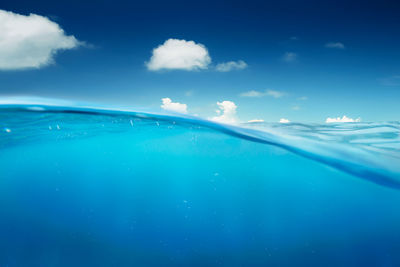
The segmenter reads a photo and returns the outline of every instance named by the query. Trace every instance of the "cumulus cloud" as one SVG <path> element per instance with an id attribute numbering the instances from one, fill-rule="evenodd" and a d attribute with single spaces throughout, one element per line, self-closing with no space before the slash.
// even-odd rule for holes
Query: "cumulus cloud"
<path id="1" fill-rule="evenodd" d="M 326 46 L 324 47 L 328 48 L 341 49 L 345 49 L 345 47 L 343 43 L 339 42 L 330 42 L 324 45 Z"/>
<path id="2" fill-rule="evenodd" d="M 249 123 L 253 123 L 264 122 L 264 120 L 262 119 L 253 119 L 248 121 Z"/>
<path id="3" fill-rule="evenodd" d="M 0 70 L 13 70 L 31 68 L 39 68 L 54 63 L 54 56 L 58 51 L 75 48 L 84 43 L 79 41 L 72 35 L 66 35 L 62 28 L 56 23 L 43 16 L 32 14 L 27 16 L 18 14 L 11 12 L 0 10 Z"/>
<path id="4" fill-rule="evenodd" d="M 177 102 L 171 102 L 173 101 L 169 98 L 162 98 L 162 103 L 161 108 L 165 110 L 170 111 L 181 113 L 187 113 L 187 106 L 186 104 L 182 104 Z"/>
<path id="5" fill-rule="evenodd" d="M 341 119 L 340 117 L 334 118 L 329 118 L 329 116 L 326 120 L 326 123 L 330 123 L 343 122 L 359 122 L 362 120 L 359 118 L 355 119 L 349 118 L 348 117 L 344 115 Z"/>
<path id="6" fill-rule="evenodd" d="M 228 72 L 234 70 L 239 70 L 247 68 L 247 63 L 242 60 L 238 60 L 240 61 L 231 61 L 223 63 L 217 64 L 216 69 L 217 71 L 222 72 Z"/>
<path id="7" fill-rule="evenodd" d="M 296 53 L 291 52 L 287 52 L 283 55 L 282 59 L 283 61 L 288 62 L 293 62 L 297 60 L 297 56 L 298 57 Z"/>
<path id="8" fill-rule="evenodd" d="M 252 90 L 245 92 L 241 93 L 240 96 L 245 97 L 256 97 L 271 96 L 275 98 L 279 98 L 284 96 L 285 94 L 286 93 L 279 91 L 275 90 L 271 90 L 267 89 L 269 90 L 261 91 Z"/>
<path id="9" fill-rule="evenodd" d="M 290 123 L 290 121 L 289 120 L 285 118 L 281 118 L 279 122 L 280 123 Z"/>
<path id="10" fill-rule="evenodd" d="M 235 103 L 231 101 L 224 101 L 220 102 L 217 102 L 218 107 L 219 109 L 215 111 L 220 115 L 211 118 L 211 120 L 217 121 L 218 122 L 232 124 L 237 123 L 238 120 L 236 115 L 236 111 L 237 107 Z"/>
<path id="11" fill-rule="evenodd" d="M 195 43 L 194 41 L 190 41 L 174 39 L 168 39 L 161 45 L 160 45 L 152 51 L 152 55 L 149 62 L 146 63 L 147 68 L 152 71 L 167 69 L 175 69 L 191 71 L 191 70 L 206 69 L 211 62 L 211 57 L 210 57 L 207 49 L 204 45 Z"/>

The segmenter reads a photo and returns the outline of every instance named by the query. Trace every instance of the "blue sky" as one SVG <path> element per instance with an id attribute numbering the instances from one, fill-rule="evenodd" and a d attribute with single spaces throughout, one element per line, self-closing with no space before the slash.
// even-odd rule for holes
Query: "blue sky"
<path id="1" fill-rule="evenodd" d="M 174 102 L 185 104 L 189 113 L 208 118 L 216 116 L 217 102 L 232 101 L 236 106 L 236 116 L 242 121 L 261 119 L 274 122 L 286 117 L 289 121 L 312 122 L 324 122 L 327 117 L 347 116 L 368 121 L 400 120 L 400 3 L 392 1 L 168 1 L 23 1 L 2 1 L 0 9 L 21 15 L 27 16 L 32 13 L 47 18 L 65 32 L 55 40 L 51 39 L 52 45 L 50 56 L 52 60 L 35 67 L 29 67 L 26 55 L 41 56 L 35 49 L 50 49 L 39 40 L 48 40 L 40 35 L 28 37 L 36 40 L 25 41 L 14 53 L 10 53 L 16 46 L 0 47 L 0 96 L 22 95 L 69 99 L 144 108 L 159 112 L 162 98 L 169 98 Z M 210 62 L 199 56 L 200 50 L 191 50 L 198 65 L 170 66 L 169 49 L 162 55 L 167 57 L 167 67 L 159 65 L 155 70 L 148 69 L 153 50 L 171 39 L 185 41 L 183 49 L 177 49 L 179 55 L 190 41 L 206 49 Z M 218 64 L 230 62 L 238 68 L 228 71 L 218 71 Z M 11 25 L 8 31 L 12 33 L 15 25 L 14 17 L 7 13 L 5 17 Z M 28 19 L 24 28 L 30 30 Z M 9 40 L 9 44 L 14 44 L 14 40 Z"/>

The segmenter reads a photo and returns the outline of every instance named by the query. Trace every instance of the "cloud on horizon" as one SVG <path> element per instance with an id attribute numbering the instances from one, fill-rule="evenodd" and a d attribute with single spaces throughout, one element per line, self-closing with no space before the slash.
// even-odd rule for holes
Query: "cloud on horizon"
<path id="1" fill-rule="evenodd" d="M 0 70 L 17 70 L 31 68 L 40 68 L 54 63 L 54 57 L 58 51 L 66 50 L 75 48 L 85 44 L 76 39 L 73 35 L 66 35 L 63 29 L 56 23 L 43 16 L 32 14 L 26 16 L 3 10 L 0 10 Z"/>
<path id="2" fill-rule="evenodd" d="M 290 121 L 289 120 L 285 118 L 281 118 L 279 121 L 279 123 L 290 123 Z"/>
<path id="3" fill-rule="evenodd" d="M 328 123 L 345 122 L 361 122 L 361 118 L 353 119 L 348 117 L 344 115 L 341 119 L 340 117 L 334 118 L 330 118 L 328 117 L 325 122 Z"/>
<path id="4" fill-rule="evenodd" d="M 248 67 L 247 63 L 242 60 L 237 60 L 239 61 L 231 61 L 217 64 L 216 68 L 215 69 L 220 72 L 228 72 L 234 70 L 240 70 L 244 69 Z"/>
<path id="5" fill-rule="evenodd" d="M 209 64 L 211 63 L 211 57 L 210 57 L 207 49 L 204 45 L 193 42 L 195 41 L 190 41 L 175 39 L 171 39 L 173 38 L 167 40 L 161 45 L 153 49 L 152 54 L 150 61 L 145 63 L 149 71 L 168 70 L 183 70 L 190 71 L 202 69 L 207 69 Z"/>
<path id="6" fill-rule="evenodd" d="M 343 43 L 339 42 L 328 42 L 330 43 L 326 43 L 325 46 L 327 48 L 341 49 L 345 49 L 345 47 Z"/>
<path id="7" fill-rule="evenodd" d="M 251 119 L 253 120 L 249 120 L 248 123 L 255 123 L 264 122 L 264 120 L 262 119 Z"/>
<path id="8" fill-rule="evenodd" d="M 220 102 L 217 102 L 218 108 L 220 108 L 216 110 L 218 116 L 212 117 L 211 120 L 222 123 L 233 124 L 237 123 L 238 121 L 237 114 L 236 116 L 236 111 L 237 107 L 235 103 L 231 101 L 224 101 Z"/>
<path id="9" fill-rule="evenodd" d="M 175 112 L 187 114 L 187 105 L 185 104 L 180 103 L 176 102 L 171 102 L 173 101 L 169 98 L 162 98 L 162 103 L 161 108 L 165 110 Z"/>

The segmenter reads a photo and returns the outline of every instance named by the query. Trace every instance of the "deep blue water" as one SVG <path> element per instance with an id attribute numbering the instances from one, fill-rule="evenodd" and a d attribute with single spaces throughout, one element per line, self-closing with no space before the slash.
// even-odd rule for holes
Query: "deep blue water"
<path id="1" fill-rule="evenodd" d="M 270 266 L 400 266 L 400 123 L 355 123 L 318 125 L 294 124 L 248 124 L 237 126 L 222 125 L 191 117 L 159 115 L 100 108 L 40 104 L 2 103 L 0 107 L 0 266 Z"/>

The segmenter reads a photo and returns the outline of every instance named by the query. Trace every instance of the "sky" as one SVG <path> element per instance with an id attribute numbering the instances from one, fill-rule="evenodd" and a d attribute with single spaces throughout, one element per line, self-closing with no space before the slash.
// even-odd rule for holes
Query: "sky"
<path id="1" fill-rule="evenodd" d="M 33 1 L 5 0 L 0 3 L 0 97 L 17 96 L 30 96 L 56 98 L 124 106 L 158 112 L 164 109 L 191 114 L 224 122 L 243 122 L 251 120 L 264 120 L 268 122 L 324 122 L 328 121 L 400 121 L 400 1 L 162 1 L 123 1 L 119 0 L 87 1 Z"/>

